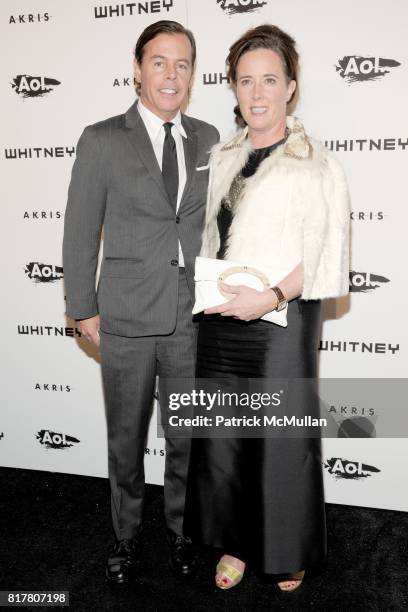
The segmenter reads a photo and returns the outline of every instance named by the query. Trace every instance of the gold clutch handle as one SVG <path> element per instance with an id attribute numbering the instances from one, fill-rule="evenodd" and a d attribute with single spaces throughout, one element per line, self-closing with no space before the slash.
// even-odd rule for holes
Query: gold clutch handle
<path id="1" fill-rule="evenodd" d="M 265 290 L 271 288 L 271 284 L 266 274 L 256 268 L 248 266 L 233 266 L 223 271 L 218 277 L 217 282 L 217 286 L 220 293 L 227 299 L 231 299 L 231 294 L 224 291 L 220 286 L 220 282 L 225 282 L 228 277 L 235 274 L 240 273 L 245 273 L 250 274 L 254 276 L 260 280 L 263 284 Z"/>

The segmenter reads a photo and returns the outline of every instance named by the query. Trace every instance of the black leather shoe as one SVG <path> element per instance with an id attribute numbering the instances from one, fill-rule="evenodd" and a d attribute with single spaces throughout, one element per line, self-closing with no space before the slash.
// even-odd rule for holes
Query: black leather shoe
<path id="1" fill-rule="evenodd" d="M 121 584 L 128 582 L 130 577 L 134 575 L 135 569 L 139 558 L 140 550 L 140 536 L 136 536 L 131 539 L 123 539 L 116 542 L 110 552 L 106 567 L 106 576 L 112 583 Z"/>
<path id="2" fill-rule="evenodd" d="M 190 576 L 196 568 L 196 563 L 197 559 L 193 545 L 190 539 L 174 533 L 168 530 L 168 538 L 170 546 L 170 565 L 175 573 L 181 576 Z"/>

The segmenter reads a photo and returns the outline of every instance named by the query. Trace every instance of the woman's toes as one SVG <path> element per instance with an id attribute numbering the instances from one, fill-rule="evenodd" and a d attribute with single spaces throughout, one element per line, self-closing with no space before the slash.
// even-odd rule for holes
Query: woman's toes
<path id="1" fill-rule="evenodd" d="M 278 584 L 280 587 L 281 588 L 285 590 L 291 588 L 292 588 L 297 585 L 296 584 L 300 582 L 299 580 L 294 580 L 296 581 L 289 581 L 279 582 Z"/>
<path id="2" fill-rule="evenodd" d="M 225 576 L 217 573 L 215 579 L 217 586 L 228 586 L 230 582 L 229 578 Z"/>

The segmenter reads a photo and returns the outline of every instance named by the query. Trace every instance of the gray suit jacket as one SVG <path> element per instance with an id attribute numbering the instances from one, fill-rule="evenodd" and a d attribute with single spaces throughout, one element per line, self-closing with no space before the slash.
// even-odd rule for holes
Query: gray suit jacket
<path id="1" fill-rule="evenodd" d="M 63 261 L 66 292 L 67 315 L 75 319 L 89 318 L 99 313 L 101 318 L 101 329 L 108 333 L 130 337 L 171 333 L 175 327 L 178 295 L 178 239 L 182 247 L 190 291 L 194 294 L 194 260 L 199 251 L 204 219 L 209 169 L 196 170 L 208 166 L 209 150 L 220 139 L 216 127 L 182 114 L 182 123 L 187 135 L 184 144 L 187 177 L 185 189 L 176 216 L 168 199 L 158 164 L 146 129 L 135 104 L 126 113 L 86 127 L 80 138 L 68 193 L 63 244 Z M 102 228 L 104 240 L 104 252 L 98 288 L 95 290 L 95 278 Z"/>

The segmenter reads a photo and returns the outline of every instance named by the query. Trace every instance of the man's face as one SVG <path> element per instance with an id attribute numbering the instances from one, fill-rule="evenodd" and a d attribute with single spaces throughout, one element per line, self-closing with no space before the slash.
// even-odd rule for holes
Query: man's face
<path id="1" fill-rule="evenodd" d="M 193 72 L 191 43 L 185 34 L 178 34 L 160 33 L 146 44 L 141 64 L 134 60 L 135 79 L 141 84 L 140 97 L 142 103 L 151 111 L 165 121 L 169 121 L 174 118 L 187 95 Z"/>

